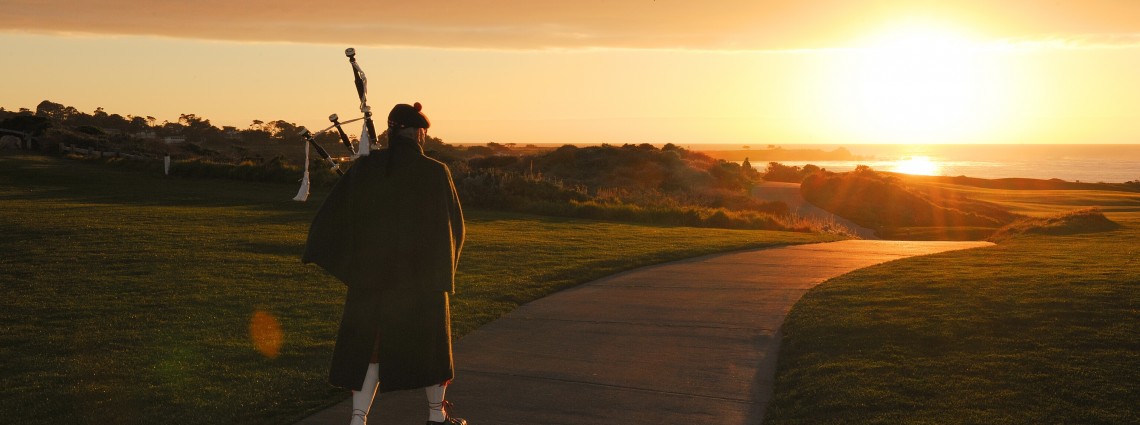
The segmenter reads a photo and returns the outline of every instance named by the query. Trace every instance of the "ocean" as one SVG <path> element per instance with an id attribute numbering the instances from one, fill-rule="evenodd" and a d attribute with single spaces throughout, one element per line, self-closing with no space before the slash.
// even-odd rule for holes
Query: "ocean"
<path id="1" fill-rule="evenodd" d="M 866 165 L 878 171 L 894 171 L 915 174 L 976 177 L 981 178 L 1010 178 L 1059 179 L 1069 181 L 1117 183 L 1140 180 L 1140 145 L 1125 145 L 785 145 L 785 149 L 817 149 L 829 151 L 842 147 L 864 159 L 845 161 L 791 160 L 777 161 L 785 165 L 796 166 L 811 164 L 836 172 L 853 170 L 857 165 Z M 754 161 L 753 166 L 761 171 L 767 166 L 766 162 Z"/>

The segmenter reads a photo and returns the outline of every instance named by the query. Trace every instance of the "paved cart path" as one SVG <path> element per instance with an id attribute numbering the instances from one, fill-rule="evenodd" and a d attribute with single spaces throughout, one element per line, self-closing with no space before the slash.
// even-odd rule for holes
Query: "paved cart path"
<path id="1" fill-rule="evenodd" d="M 809 289 L 826 280 L 870 265 L 907 257 L 991 245 L 985 242 L 918 242 L 853 240 L 718 254 L 632 270 L 568 289 L 525 305 L 465 336 L 455 344 L 456 378 L 446 396 L 454 403 L 456 416 L 466 418 L 473 425 L 508 424 L 759 424 L 771 394 L 781 324 L 795 302 Z M 382 394 L 375 402 L 369 424 L 422 424 L 426 418 L 426 401 L 422 390 Z M 347 400 L 301 421 L 300 425 L 347 425 L 352 403 Z"/>

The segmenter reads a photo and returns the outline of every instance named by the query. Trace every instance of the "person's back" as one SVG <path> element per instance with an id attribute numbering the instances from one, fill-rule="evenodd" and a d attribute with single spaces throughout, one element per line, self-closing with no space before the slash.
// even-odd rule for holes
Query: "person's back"
<path id="1" fill-rule="evenodd" d="M 398 104 L 389 115 L 389 147 L 359 159 L 335 186 L 314 219 L 302 261 L 316 263 L 345 283 L 348 289 L 330 369 L 330 384 L 353 390 L 352 424 L 364 424 L 376 392 L 424 388 L 430 405 L 428 424 L 466 425 L 466 420 L 449 417 L 444 392 L 454 375 L 451 346 L 449 294 L 453 292 L 455 270 L 464 239 L 463 215 L 448 167 L 423 155 L 424 130 L 430 125 L 417 105 Z"/>
<path id="2" fill-rule="evenodd" d="M 453 280 L 450 273 L 441 273 L 454 259 L 452 245 L 439 242 L 450 239 L 462 241 L 462 215 L 457 199 L 453 200 L 454 189 L 448 168 L 442 163 L 425 156 L 417 144 L 395 141 L 389 148 L 360 159 L 346 177 L 355 179 L 365 195 L 356 206 L 373 220 L 373 224 L 360 229 L 355 249 L 364 251 L 367 258 L 361 259 L 377 267 L 376 274 L 386 280 L 370 283 L 388 288 L 414 288 L 453 292 Z M 383 244 L 372 244 L 374 248 L 369 248 L 369 241 L 388 241 Z"/>

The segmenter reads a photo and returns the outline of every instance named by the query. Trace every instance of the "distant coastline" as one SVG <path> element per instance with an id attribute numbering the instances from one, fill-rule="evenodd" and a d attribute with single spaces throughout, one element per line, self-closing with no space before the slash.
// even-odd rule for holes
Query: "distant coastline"
<path id="1" fill-rule="evenodd" d="M 792 145 L 788 148 L 774 145 L 758 148 L 742 145 L 735 145 L 727 147 L 723 145 L 681 145 L 673 144 L 689 150 L 700 152 L 708 155 L 713 158 L 733 162 L 740 162 L 746 159 L 753 162 L 765 163 L 771 161 L 798 160 L 832 161 L 870 160 L 874 157 L 854 154 L 844 147 L 834 147 L 829 150 L 819 148 L 809 145 Z M 600 143 L 577 143 L 557 144 L 541 143 L 529 144 L 507 143 L 502 145 L 508 146 L 513 150 L 535 151 L 550 150 L 567 145 L 582 147 L 605 145 L 615 145 L 619 146 L 624 144 Z M 480 146 L 497 145 L 497 143 L 452 143 L 456 146 Z M 651 144 L 649 144 L 660 149 L 664 144 Z"/>
<path id="2" fill-rule="evenodd" d="M 895 171 L 896 162 L 922 156 L 940 167 L 936 175 L 949 176 L 964 176 L 989 179 L 1024 178 L 1048 180 L 1057 179 L 1073 182 L 1089 182 L 1121 183 L 1140 180 L 1140 144 L 1120 145 L 1008 145 L 852 145 L 847 149 L 862 159 L 834 160 L 794 159 L 776 161 L 788 166 L 802 166 L 809 163 L 837 172 L 853 170 L 857 165 L 866 165 L 880 171 Z M 755 168 L 764 168 L 768 161 L 759 161 L 749 158 Z"/>
<path id="3" fill-rule="evenodd" d="M 772 145 L 768 147 L 760 149 L 708 150 L 697 148 L 695 150 L 705 153 L 714 158 L 737 162 L 747 159 L 752 163 L 757 164 L 775 161 L 787 161 L 791 160 L 806 161 L 851 161 L 866 160 L 872 158 L 854 154 L 844 147 L 840 147 L 830 150 L 803 147 L 787 148 Z"/>
<path id="4" fill-rule="evenodd" d="M 1131 144 L 1018 144 L 1014 143 L 992 144 L 778 144 L 672 143 L 683 148 L 712 155 L 724 152 L 725 160 L 741 161 L 744 157 L 734 158 L 744 152 L 752 162 L 759 158 L 776 157 L 782 160 L 892 160 L 914 156 L 928 156 L 961 161 L 985 161 L 1019 159 L 1053 159 L 1076 158 L 1111 160 L 1126 159 L 1140 160 L 1140 139 Z M 566 145 L 583 146 L 642 144 L 630 142 L 585 142 L 581 143 L 503 143 L 520 148 L 526 146 L 538 149 L 552 149 Z M 447 142 L 452 145 L 461 146 L 487 145 L 487 143 Z M 661 148 L 665 143 L 648 143 Z M 845 151 L 851 157 L 843 157 Z"/>
<path id="5" fill-rule="evenodd" d="M 763 171 L 769 162 L 777 162 L 791 166 L 816 165 L 832 171 L 840 172 L 853 170 L 857 165 L 866 165 L 880 171 L 893 171 L 897 162 L 916 157 L 924 157 L 941 166 L 938 175 L 949 176 L 964 176 L 992 179 L 1004 178 L 1059 179 L 1072 182 L 1092 182 L 1121 183 L 1140 180 L 1140 144 L 1018 144 L 908 145 L 810 145 L 755 145 L 744 149 L 745 145 L 715 144 L 678 144 L 686 149 L 706 153 L 714 158 L 740 163 L 747 159 L 754 168 Z M 565 144 L 529 144 L 536 150 L 552 149 Z M 576 146 L 595 146 L 601 143 L 576 144 Z M 460 143 L 459 145 L 483 145 Z M 516 144 L 520 148 L 528 145 Z"/>

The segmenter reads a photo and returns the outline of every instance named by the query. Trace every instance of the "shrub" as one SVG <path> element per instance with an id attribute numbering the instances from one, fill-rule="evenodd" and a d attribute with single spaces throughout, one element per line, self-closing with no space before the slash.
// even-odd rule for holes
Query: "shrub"
<path id="1" fill-rule="evenodd" d="M 959 227 L 963 226 L 998 227 L 1009 222 L 1017 216 L 995 206 L 961 198 L 949 198 L 933 199 L 906 186 L 896 177 L 879 173 L 865 166 L 860 166 L 855 171 L 844 173 L 816 172 L 806 177 L 801 184 L 801 192 L 807 201 L 823 209 L 851 220 L 860 225 L 871 228 L 932 226 L 937 227 Z"/>
<path id="2" fill-rule="evenodd" d="M 762 176 L 765 181 L 797 183 L 803 181 L 804 175 L 801 168 L 797 166 L 787 166 L 777 162 L 770 162 Z"/>
<path id="3" fill-rule="evenodd" d="M 102 136 L 106 134 L 102 129 L 92 126 L 86 125 L 83 125 L 75 127 L 75 131 L 86 134 L 91 135 L 98 136 Z"/>
<path id="4" fill-rule="evenodd" d="M 173 161 L 170 171 L 170 175 L 198 178 L 213 178 L 265 182 L 292 183 L 300 180 L 302 173 L 301 166 L 291 164 L 282 157 L 277 157 L 263 163 L 248 161 L 237 164 L 215 162 L 201 158 Z M 106 159 L 93 159 L 113 166 L 146 171 L 158 174 L 164 173 L 164 164 L 162 159 L 146 159 L 108 158 Z M 332 177 L 333 173 L 325 167 L 310 168 L 310 182 L 317 184 L 335 182 Z"/>
<path id="5" fill-rule="evenodd" d="M 583 188 L 565 185 L 561 182 L 493 169 L 479 171 L 473 171 L 457 176 L 456 181 L 457 191 L 464 204 L 480 208 L 503 209 L 518 209 L 524 204 L 532 202 L 559 202 L 564 203 L 574 200 L 583 200 L 587 199 Z"/>
<path id="6" fill-rule="evenodd" d="M 784 203 L 759 200 L 751 195 L 751 187 L 760 175 L 754 170 L 670 145 L 660 149 L 648 144 L 628 145 L 620 146 L 605 145 L 588 147 L 564 146 L 542 154 L 511 156 L 509 150 L 499 149 L 494 155 L 467 159 L 447 158 L 464 206 L 508 210 L 550 215 L 655 224 L 731 228 L 842 232 L 834 225 L 807 222 L 797 218 L 787 217 L 788 209 Z M 466 154 L 470 155 L 474 148 L 468 148 Z"/>
<path id="7" fill-rule="evenodd" d="M 1000 229 L 991 236 L 988 240 L 997 241 L 1006 240 L 1024 234 L 1070 235 L 1075 234 L 1101 232 L 1119 229 L 1121 225 L 1108 219 L 1099 208 L 1092 207 L 1068 212 L 1045 218 L 1023 218 Z"/>

